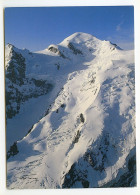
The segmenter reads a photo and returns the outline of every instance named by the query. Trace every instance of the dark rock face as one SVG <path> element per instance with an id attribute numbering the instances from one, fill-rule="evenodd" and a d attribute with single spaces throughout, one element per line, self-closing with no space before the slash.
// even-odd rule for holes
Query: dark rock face
<path id="1" fill-rule="evenodd" d="M 65 59 L 66 57 L 58 48 L 54 46 L 51 46 L 47 49 L 54 53 L 58 53 L 59 56 Z"/>
<path id="2" fill-rule="evenodd" d="M 80 54 L 82 55 L 83 54 L 82 51 L 74 47 L 75 46 L 71 43 L 68 43 L 68 47 L 71 51 L 72 50 L 75 55 Z"/>
<path id="3" fill-rule="evenodd" d="M 6 78 L 7 78 L 12 82 L 16 84 L 21 85 L 24 83 L 25 75 L 26 66 L 25 62 L 25 58 L 19 53 L 15 52 L 13 48 L 11 50 L 12 55 L 11 59 L 9 63 L 9 67 L 8 65 L 6 73 Z"/>
<path id="4" fill-rule="evenodd" d="M 48 81 L 41 80 L 37 80 L 33 78 L 34 79 L 29 80 L 27 79 L 25 80 L 23 85 L 23 89 L 20 89 L 18 86 L 11 83 L 9 84 L 11 85 L 7 85 L 6 92 L 6 116 L 7 118 L 11 118 L 17 114 L 18 113 L 19 113 L 21 103 L 26 101 L 31 98 L 36 98 L 42 95 L 44 95 L 48 93 L 48 92 L 52 90 L 53 86 L 52 84 L 47 82 Z M 22 91 L 24 90 L 24 94 Z"/>
<path id="5" fill-rule="evenodd" d="M 83 114 L 81 112 L 80 116 L 80 120 L 83 124 L 85 120 Z"/>
<path id="6" fill-rule="evenodd" d="M 75 144 L 78 143 L 79 139 L 81 135 L 80 131 L 78 130 L 76 134 L 72 143 L 73 146 Z"/>
<path id="7" fill-rule="evenodd" d="M 124 50 L 117 45 L 117 44 L 110 42 L 114 47 L 113 50 L 116 48 L 120 50 Z"/>
<path id="8" fill-rule="evenodd" d="M 10 149 L 7 153 L 7 159 L 11 158 L 10 157 L 15 155 L 19 152 L 17 147 L 17 143 L 15 141 L 14 143 L 10 148 Z"/>
<path id="9" fill-rule="evenodd" d="M 132 156 L 129 160 L 128 163 L 127 167 L 128 165 L 128 171 L 122 175 L 121 176 L 118 181 L 113 183 L 112 185 L 108 186 L 109 187 L 132 187 L 136 186 L 136 155 Z"/>
<path id="10" fill-rule="evenodd" d="M 22 54 L 15 52 L 13 46 L 11 49 L 11 59 L 7 67 L 6 72 L 6 76 L 5 74 L 6 80 L 6 119 L 11 118 L 17 114 L 18 113 L 19 113 L 21 103 L 25 102 L 26 101 L 31 98 L 35 98 L 46 94 L 50 91 L 52 90 L 53 86 L 52 84 L 45 80 L 38 79 L 32 78 L 27 78 L 25 73 L 26 69 L 26 66 L 25 59 L 22 55 Z"/>
<path id="11" fill-rule="evenodd" d="M 57 53 L 58 51 L 58 49 L 52 46 L 51 45 L 48 49 L 54 53 Z"/>
<path id="12" fill-rule="evenodd" d="M 107 153 L 109 149 L 108 146 L 111 147 L 111 144 L 109 140 L 109 136 L 108 135 L 104 135 L 100 140 L 100 144 L 98 144 L 97 145 L 94 149 L 94 146 L 87 150 L 83 157 L 79 158 L 77 162 L 74 163 L 71 167 L 69 171 L 65 176 L 64 182 L 63 183 L 62 188 L 74 188 L 77 186 L 77 182 L 83 186 L 84 188 L 87 187 L 93 187 L 90 182 L 91 182 L 89 176 L 91 174 L 91 170 L 97 171 L 101 176 L 101 177 L 105 174 L 105 170 L 107 167 L 107 163 L 109 159 Z M 132 187 L 136 186 L 136 155 L 134 154 L 131 158 L 128 154 L 127 160 L 128 159 L 124 173 L 102 186 L 98 186 L 98 184 L 96 184 L 97 186 L 95 187 L 102 187 L 100 188 L 106 187 L 104 188 L 111 187 Z"/>
<path id="13" fill-rule="evenodd" d="M 21 92 L 20 92 L 11 82 L 7 88 L 6 86 L 6 119 L 11 118 L 16 115 L 19 111 L 20 108 L 20 104 L 22 96 Z M 14 107 L 13 105 L 14 102 Z"/>
<path id="14" fill-rule="evenodd" d="M 77 182 L 81 183 L 84 188 L 88 188 L 90 184 L 90 182 L 88 180 L 88 171 L 84 170 L 83 171 L 79 169 L 78 168 L 78 163 L 74 163 L 68 173 L 66 174 L 62 188 L 72 188 L 76 186 L 76 182 Z M 118 181 L 112 181 L 109 183 L 103 186 L 99 186 L 102 188 L 103 187 L 132 187 L 136 186 L 136 156 L 134 155 L 128 162 L 128 171 L 122 175 L 120 177 Z M 97 162 L 93 161 L 93 160 L 89 153 L 88 158 L 88 160 L 91 166 L 91 167 L 95 167 L 95 166 Z M 131 165 L 131 166 L 129 165 L 130 163 Z M 91 185 L 90 187 L 92 187 Z"/>
<path id="15" fill-rule="evenodd" d="M 87 188 L 89 187 L 89 183 L 87 179 L 87 173 L 85 172 L 78 171 L 76 168 L 76 164 L 73 164 L 71 168 L 65 177 L 64 184 L 63 182 L 62 188 L 70 188 L 74 187 L 74 185 L 76 182 L 80 182 L 82 184 L 83 188 Z"/>

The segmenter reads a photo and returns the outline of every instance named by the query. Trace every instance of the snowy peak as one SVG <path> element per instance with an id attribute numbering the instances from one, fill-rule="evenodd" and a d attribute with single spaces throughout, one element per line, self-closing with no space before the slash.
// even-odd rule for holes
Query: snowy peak
<path id="1" fill-rule="evenodd" d="M 8 44 L 7 43 L 5 47 L 6 49 L 6 50 L 14 48 L 15 46 L 9 43 Z"/>
<path id="2" fill-rule="evenodd" d="M 60 46 L 65 48 L 69 48 L 73 53 L 74 54 L 82 54 L 86 57 L 87 57 L 91 58 L 93 54 L 96 55 L 103 55 L 104 52 L 106 56 L 107 55 L 110 55 L 115 49 L 115 53 L 118 49 L 121 49 L 115 44 L 113 44 L 109 41 L 103 41 L 99 39 L 92 35 L 85 33 L 78 32 L 76 33 L 75 33 L 63 40 L 59 45 Z"/>
<path id="3" fill-rule="evenodd" d="M 94 41 L 92 40 L 96 41 L 100 41 L 100 40 L 93 36 L 89 34 L 80 32 L 77 32 L 71 35 L 65 39 L 59 44 L 64 45 L 65 45 L 69 42 L 76 43 L 77 44 L 84 43 L 90 41 Z"/>
<path id="4" fill-rule="evenodd" d="M 74 57 L 73 56 L 72 54 L 76 55 L 80 57 L 78 54 L 86 56 L 90 56 L 95 52 L 97 51 L 98 53 L 101 52 L 110 52 L 116 49 L 121 49 L 115 44 L 113 44 L 109 41 L 103 41 L 99 39 L 92 35 L 85 33 L 80 32 L 76 32 L 63 40 L 62 42 L 57 45 L 51 44 L 48 48 L 38 52 L 36 53 L 41 53 L 49 55 L 58 56 L 62 57 L 66 59 L 70 59 Z"/>
<path id="5" fill-rule="evenodd" d="M 102 41 L 91 35 L 90 34 L 77 32 L 78 33 L 75 33 L 63 40 L 59 45 L 63 47 L 68 48 L 75 54 L 86 54 L 90 53 L 90 51 L 95 49 L 99 49 Z"/>
<path id="6" fill-rule="evenodd" d="M 5 47 L 5 54 L 6 56 L 10 54 L 12 54 L 12 52 L 18 52 L 18 54 L 21 50 L 17 48 L 12 44 L 8 43 Z"/>
<path id="7" fill-rule="evenodd" d="M 11 59 L 12 55 L 12 53 L 15 47 L 14 46 L 14 45 L 8 43 L 5 47 L 5 66 L 6 68 L 8 63 Z"/>
<path id="8" fill-rule="evenodd" d="M 12 54 L 14 52 L 19 53 L 23 55 L 25 58 L 29 53 L 31 56 L 32 52 L 31 52 L 27 49 L 26 48 L 20 49 L 14 46 L 13 44 L 9 43 L 7 45 L 6 43 L 5 50 L 5 57 L 7 58 L 12 55 L 9 54 Z"/>
<path id="9" fill-rule="evenodd" d="M 109 41 L 105 41 L 105 40 L 103 41 L 90 34 L 87 33 L 77 32 L 73 34 L 63 40 L 59 45 L 67 46 L 70 44 L 68 43 L 79 44 L 79 45 L 83 44 L 87 45 L 87 43 L 91 42 L 91 46 L 95 47 L 93 46 L 101 47 L 99 46 L 103 43 L 106 43 L 106 45 L 113 46 L 115 46 L 115 48 L 120 48 L 115 44 L 114 44 Z"/>

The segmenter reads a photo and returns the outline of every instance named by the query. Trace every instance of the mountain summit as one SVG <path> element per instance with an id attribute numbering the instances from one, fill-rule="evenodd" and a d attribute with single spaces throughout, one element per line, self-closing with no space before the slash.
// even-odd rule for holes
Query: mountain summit
<path id="1" fill-rule="evenodd" d="M 128 187 L 136 185 L 135 138 L 135 101 L 134 56 L 133 51 L 127 51 L 121 50 L 118 46 L 107 41 L 102 41 L 89 34 L 77 32 L 63 40 L 60 44 L 56 45 L 52 44 L 44 50 L 33 53 L 26 49 L 22 50 L 11 45 L 7 45 L 5 54 L 6 70 L 6 105 L 7 127 L 7 186 L 9 189 L 36 188 L 77 188 L 110 187 Z"/>

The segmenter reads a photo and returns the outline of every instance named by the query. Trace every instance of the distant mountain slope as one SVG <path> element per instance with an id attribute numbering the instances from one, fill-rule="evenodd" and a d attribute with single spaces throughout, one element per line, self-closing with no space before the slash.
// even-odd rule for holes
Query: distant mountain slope
<path id="1" fill-rule="evenodd" d="M 127 186 L 136 186 L 135 149 L 135 91 L 134 68 L 134 56 L 133 51 L 127 51 L 121 50 L 118 46 L 107 41 L 102 41 L 91 35 L 84 33 L 75 33 L 57 45 L 51 45 L 45 50 L 32 53 L 27 50 L 20 50 L 10 45 L 6 46 L 6 90 L 8 94 L 6 97 L 7 101 L 7 155 L 8 159 L 7 166 L 7 185 L 9 189 L 22 188 L 65 188 Z M 17 99 L 18 95 L 21 98 Z"/>

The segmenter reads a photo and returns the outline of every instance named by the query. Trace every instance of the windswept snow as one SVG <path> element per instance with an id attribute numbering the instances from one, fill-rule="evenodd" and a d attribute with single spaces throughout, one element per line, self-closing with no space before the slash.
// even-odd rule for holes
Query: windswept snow
<path id="1" fill-rule="evenodd" d="M 18 153 L 9 157 L 7 164 L 7 185 L 9 189 L 22 188 L 55 188 L 100 187 L 106 185 L 112 185 L 120 179 L 122 175 L 131 172 L 128 165 L 131 159 L 135 154 L 135 105 L 134 56 L 133 51 L 124 51 L 107 41 L 102 41 L 91 35 L 84 33 L 74 33 L 59 44 L 50 46 L 45 50 L 30 54 L 22 50 L 18 51 L 24 56 L 26 64 L 26 76 L 33 78 L 44 78 L 51 83 L 53 83 L 54 88 L 48 94 L 38 97 L 30 99 L 24 102 L 18 114 L 11 119 L 7 119 L 7 141 L 8 145 L 7 150 L 16 141 Z M 6 52 L 6 62 L 9 63 L 11 56 L 8 49 Z"/>

